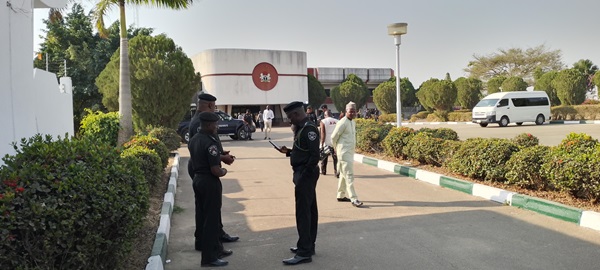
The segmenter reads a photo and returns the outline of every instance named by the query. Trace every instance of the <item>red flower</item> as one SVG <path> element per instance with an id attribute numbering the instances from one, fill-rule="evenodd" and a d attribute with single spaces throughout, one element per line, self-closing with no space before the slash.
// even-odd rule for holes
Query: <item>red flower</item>
<path id="1" fill-rule="evenodd" d="M 532 134 L 528 133 L 527 135 L 530 137 L 532 137 Z"/>
<path id="2" fill-rule="evenodd" d="M 0 200 L 4 198 L 4 194 L 0 194 Z"/>
<path id="3" fill-rule="evenodd" d="M 18 187 L 14 190 L 18 193 L 24 192 L 25 189 L 22 187 Z"/>
<path id="4" fill-rule="evenodd" d="M 3 181 L 4 184 L 10 187 L 15 187 L 17 186 L 17 182 L 14 180 L 7 180 Z"/>
<path id="5" fill-rule="evenodd" d="M 8 237 L 9 242 L 10 241 L 13 241 L 17 238 L 13 235 L 11 233 Z"/>

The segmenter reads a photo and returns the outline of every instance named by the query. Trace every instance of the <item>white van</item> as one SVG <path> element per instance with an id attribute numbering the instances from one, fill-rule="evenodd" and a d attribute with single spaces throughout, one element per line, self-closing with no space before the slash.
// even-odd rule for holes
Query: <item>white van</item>
<path id="1" fill-rule="evenodd" d="M 542 125 L 545 122 L 551 120 L 550 106 L 550 102 L 546 92 L 542 91 L 517 91 L 513 92 L 500 92 L 491 94 L 482 99 L 472 110 L 472 123 L 478 123 L 481 127 L 485 127 L 490 123 L 498 123 L 500 127 L 504 127 L 511 123 L 515 123 L 520 126 L 523 122 L 534 122 L 538 125 Z"/>

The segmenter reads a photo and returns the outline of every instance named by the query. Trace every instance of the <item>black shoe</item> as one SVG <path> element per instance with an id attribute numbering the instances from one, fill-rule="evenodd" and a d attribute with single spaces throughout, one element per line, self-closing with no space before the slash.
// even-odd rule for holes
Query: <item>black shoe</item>
<path id="1" fill-rule="evenodd" d="M 351 202 L 351 199 L 347 198 L 348 197 L 345 197 L 341 198 L 337 198 L 337 201 L 340 202 Z"/>
<path id="2" fill-rule="evenodd" d="M 254 140 L 251 138 L 249 138 L 249 140 Z"/>
<path id="3" fill-rule="evenodd" d="M 201 267 L 219 267 L 228 265 L 228 262 L 220 259 L 218 259 L 214 261 L 209 263 L 201 264 Z"/>
<path id="4" fill-rule="evenodd" d="M 326 171 L 322 171 L 321 173 L 322 175 L 326 175 Z"/>
<path id="5" fill-rule="evenodd" d="M 290 247 L 290 251 L 293 253 L 297 253 L 298 249 L 297 247 Z M 311 253 L 311 255 L 315 255 L 316 254 L 314 250 L 312 250 Z"/>
<path id="6" fill-rule="evenodd" d="M 220 251 L 218 256 L 220 259 L 228 256 L 232 255 L 233 251 L 231 250 L 223 249 L 225 250 Z"/>
<path id="7" fill-rule="evenodd" d="M 195 250 L 200 251 L 201 251 L 201 241 L 197 240 L 195 242 Z"/>
<path id="8" fill-rule="evenodd" d="M 363 203 L 358 200 L 354 200 L 356 201 L 352 202 L 352 205 L 356 207 L 359 207 L 363 205 Z"/>
<path id="9" fill-rule="evenodd" d="M 310 257 L 304 257 L 296 255 L 294 257 L 287 259 L 283 260 L 283 264 L 288 265 L 295 265 L 303 263 L 307 263 L 312 262 L 312 258 Z"/>
<path id="10" fill-rule="evenodd" d="M 239 237 L 237 236 L 231 236 L 227 234 L 225 234 L 221 236 L 221 241 L 224 242 L 235 242 L 239 240 Z"/>
<path id="11" fill-rule="evenodd" d="M 339 178 L 339 174 L 340 176 L 339 172 L 335 171 L 334 170 L 335 177 L 338 178 Z"/>

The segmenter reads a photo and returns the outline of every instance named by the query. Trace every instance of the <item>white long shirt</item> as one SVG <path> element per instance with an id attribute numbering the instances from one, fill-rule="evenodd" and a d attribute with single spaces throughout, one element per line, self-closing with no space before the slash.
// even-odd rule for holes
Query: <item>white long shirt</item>
<path id="1" fill-rule="evenodd" d="M 328 146 L 333 146 L 331 137 L 332 137 L 333 132 L 339 120 L 331 117 L 327 117 L 327 118 L 321 120 L 324 126 L 325 134 L 324 144 Z"/>
<path id="2" fill-rule="evenodd" d="M 346 153 L 354 153 L 356 141 L 355 126 L 355 121 L 349 119 L 345 117 L 339 121 L 334 130 L 331 137 L 333 145 L 335 149 L 338 156 L 342 156 Z"/>
<path id="3" fill-rule="evenodd" d="M 274 114 L 272 110 L 268 109 L 265 109 L 263 113 L 263 119 L 265 122 L 270 121 L 274 118 Z"/>

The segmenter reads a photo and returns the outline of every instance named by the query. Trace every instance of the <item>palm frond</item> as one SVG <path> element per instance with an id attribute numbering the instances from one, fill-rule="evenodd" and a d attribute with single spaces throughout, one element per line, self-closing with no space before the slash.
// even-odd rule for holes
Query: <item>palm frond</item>
<path id="1" fill-rule="evenodd" d="M 163 8 L 176 9 L 174 10 L 184 9 L 188 8 L 193 2 L 193 0 L 126 0 L 126 4 L 131 4 L 139 6 L 147 6 Z"/>
<path id="2" fill-rule="evenodd" d="M 109 34 L 108 30 L 105 28 L 104 17 L 111 10 L 115 3 L 115 1 L 113 0 L 102 0 L 97 3 L 95 8 L 93 11 L 93 18 L 95 22 L 96 28 L 98 31 L 99 35 L 103 38 L 107 38 Z"/>

